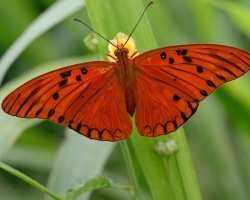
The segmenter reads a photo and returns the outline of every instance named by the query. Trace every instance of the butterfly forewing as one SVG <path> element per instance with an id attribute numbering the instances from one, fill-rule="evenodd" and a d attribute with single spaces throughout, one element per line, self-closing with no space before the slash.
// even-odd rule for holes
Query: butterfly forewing
<path id="1" fill-rule="evenodd" d="M 176 130 L 181 125 L 187 121 L 194 113 L 198 107 L 198 103 L 209 95 L 218 87 L 224 83 L 234 79 L 246 73 L 250 68 L 250 54 L 242 50 L 236 48 L 218 45 L 184 45 L 180 46 L 168 47 L 154 50 L 144 53 L 133 59 L 136 66 L 136 85 L 135 89 L 137 110 L 136 113 L 136 124 L 141 135 L 154 136 L 165 134 Z"/>
<path id="2" fill-rule="evenodd" d="M 88 63 L 71 66 L 59 69 L 45 74 L 35 78 L 29 81 L 18 88 L 7 96 L 3 102 L 2 106 L 5 112 L 12 115 L 20 117 L 32 118 L 36 117 L 36 114 L 39 114 L 41 118 L 47 118 L 46 113 L 41 114 L 44 106 L 52 108 L 66 96 L 71 93 L 72 88 L 76 88 L 83 83 L 85 84 L 101 74 L 103 74 L 110 70 L 110 66 L 106 66 L 107 68 L 102 67 L 96 68 L 95 65 L 89 65 Z M 100 65 L 105 66 L 105 62 Z M 84 75 L 84 81 L 81 80 Z M 65 100 L 63 101 L 67 104 Z M 86 73 L 88 74 L 86 77 Z"/>

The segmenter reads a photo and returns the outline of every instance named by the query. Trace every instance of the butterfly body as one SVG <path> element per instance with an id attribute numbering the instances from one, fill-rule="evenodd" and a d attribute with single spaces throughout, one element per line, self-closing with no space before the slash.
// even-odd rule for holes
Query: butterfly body
<path id="1" fill-rule="evenodd" d="M 112 63 L 114 64 L 115 76 L 117 77 L 117 81 L 119 84 L 124 94 L 124 98 L 125 98 L 127 112 L 128 112 L 131 117 L 135 112 L 135 106 L 136 108 L 135 101 L 135 96 L 134 92 L 135 80 L 136 79 L 135 75 L 135 68 L 136 66 L 131 57 L 128 56 L 129 50 L 125 48 L 124 49 L 122 44 L 118 44 L 118 48 L 115 53 L 114 51 L 116 62 Z"/>
<path id="2" fill-rule="evenodd" d="M 5 112 L 11 115 L 28 118 L 40 118 L 47 119 L 53 122 L 65 125 L 88 138 L 99 140 L 115 141 L 128 138 L 132 131 L 132 124 L 129 117 L 136 113 L 135 122 L 139 133 L 143 136 L 155 137 L 175 131 L 191 117 L 197 109 L 200 102 L 213 92 L 217 87 L 242 75 L 250 70 L 250 53 L 236 48 L 219 45 L 210 44 L 184 45 L 161 48 L 149 51 L 139 55 L 136 49 L 132 38 L 123 46 L 129 36 L 119 32 L 112 42 L 116 47 L 109 45 L 108 57 L 111 62 L 97 61 L 78 64 L 56 70 L 37 77 L 21 86 L 7 96 L 1 105 Z"/>

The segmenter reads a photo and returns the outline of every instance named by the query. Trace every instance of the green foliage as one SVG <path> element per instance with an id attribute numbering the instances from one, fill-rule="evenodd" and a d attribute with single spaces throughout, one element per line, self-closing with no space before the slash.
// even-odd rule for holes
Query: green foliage
<path id="1" fill-rule="evenodd" d="M 75 181 L 71 186 L 67 193 L 67 195 L 66 200 L 71 200 L 75 199 L 80 195 L 85 192 L 103 188 L 107 188 L 120 189 L 127 191 L 129 195 L 130 195 L 132 199 L 134 198 L 134 194 L 133 187 L 131 186 L 126 185 L 110 177 L 104 176 L 99 176 L 95 177 L 87 177 L 81 178 Z"/>
<path id="2" fill-rule="evenodd" d="M 248 88 L 250 74 L 246 75 L 218 89 L 213 95 L 202 102 L 197 112 L 184 127 L 185 136 L 182 129 L 167 136 L 155 138 L 148 138 L 140 137 L 135 129 L 130 139 L 116 143 L 92 141 L 58 125 L 35 119 L 26 120 L 9 116 L 0 109 L 0 157 L 1 161 L 0 180 L 0 199 L 10 200 L 21 199 L 45 199 L 51 199 L 41 185 L 47 185 L 49 192 L 65 198 L 71 185 L 80 178 L 89 177 L 89 175 L 111 177 L 120 183 L 134 187 L 134 199 L 201 199 L 200 192 L 204 200 L 229 199 L 250 199 L 250 193 L 248 187 L 250 183 L 249 163 L 250 149 L 250 105 L 249 101 L 250 93 Z M 0 24 L 3 31 L 0 32 L 0 51 L 2 55 L 0 63 L 0 79 L 4 77 L 0 92 L 0 102 L 12 90 L 31 78 L 48 71 L 75 63 L 99 59 L 99 55 L 88 50 L 82 43 L 82 39 L 92 31 L 73 21 L 73 17 L 78 17 L 108 39 L 113 39 L 118 32 L 130 33 L 149 0 L 126 1 L 118 0 L 86 0 L 87 10 L 81 0 L 70 1 L 72 5 L 64 5 L 59 1 L 53 4 L 45 0 L 34 1 L 30 0 L 21 3 L 12 0 L 0 2 Z M 148 10 L 132 36 L 136 40 L 137 49 L 141 53 L 154 48 L 171 45 L 193 43 L 218 43 L 241 48 L 250 51 L 249 6 L 249 1 L 216 1 L 194 0 L 170 1 L 156 1 Z M 99 189 L 91 193 L 83 194 L 76 199 L 127 199 L 131 199 L 126 191 L 110 189 Z M 153 152 L 153 146 L 167 139 L 176 141 L 180 151 L 174 156 L 163 158 Z M 106 60 L 107 42 L 97 36 L 101 54 Z M 3 163 L 21 171 L 31 178 L 26 177 Z M 31 186 L 35 179 L 40 185 Z M 198 185 L 193 168 L 193 164 L 198 180 Z M 80 190 L 76 190 L 76 195 L 83 188 L 81 184 Z M 111 182 L 111 188 L 116 188 Z"/>

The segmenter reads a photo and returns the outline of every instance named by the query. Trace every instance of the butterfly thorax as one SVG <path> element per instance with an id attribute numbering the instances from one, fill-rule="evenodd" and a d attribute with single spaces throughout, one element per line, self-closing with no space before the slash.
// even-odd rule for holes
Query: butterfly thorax
<path id="1" fill-rule="evenodd" d="M 135 110 L 135 101 L 134 94 L 135 78 L 134 65 L 132 59 L 134 57 L 138 55 L 138 53 L 136 49 L 135 48 L 134 41 L 131 37 L 128 41 L 128 36 L 122 33 L 118 33 L 114 40 L 110 40 L 116 47 L 109 45 L 109 48 L 110 52 L 108 55 L 110 61 L 115 62 L 115 70 L 116 76 L 121 87 L 124 92 L 124 94 L 126 105 L 127 111 L 131 116 L 134 114 Z M 124 44 L 126 41 L 128 42 L 126 43 L 124 47 Z"/>

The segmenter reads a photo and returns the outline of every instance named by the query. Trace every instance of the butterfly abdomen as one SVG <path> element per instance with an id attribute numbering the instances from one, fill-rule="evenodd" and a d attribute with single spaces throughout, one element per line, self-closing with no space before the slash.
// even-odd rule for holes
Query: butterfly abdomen
<path id="1" fill-rule="evenodd" d="M 136 105 L 135 102 L 134 93 L 132 88 L 127 88 L 125 92 L 125 96 L 126 106 L 127 111 L 131 117 L 134 115 Z"/>

